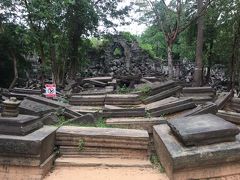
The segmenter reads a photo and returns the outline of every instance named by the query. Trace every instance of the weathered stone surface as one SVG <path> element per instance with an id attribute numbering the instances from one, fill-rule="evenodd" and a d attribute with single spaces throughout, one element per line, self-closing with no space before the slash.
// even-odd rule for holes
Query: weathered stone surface
<path id="1" fill-rule="evenodd" d="M 240 173 L 239 169 L 240 165 L 239 163 L 240 159 L 240 135 L 237 135 L 236 140 L 232 142 L 227 142 L 197 147 L 184 147 L 177 139 L 172 133 L 169 125 L 160 125 L 154 126 L 153 131 L 154 142 L 157 154 L 170 180 L 178 180 L 201 179 L 207 179 L 213 177 L 218 177 L 236 174 Z"/>
<path id="2" fill-rule="evenodd" d="M 150 96 L 151 94 L 151 96 L 162 92 L 168 90 L 177 86 L 175 81 L 171 80 L 164 82 L 163 83 L 159 82 L 154 83 L 150 86 L 151 90 L 149 94 Z"/>
<path id="3" fill-rule="evenodd" d="M 109 105 L 105 104 L 104 107 L 106 109 L 125 109 L 119 106 Z"/>
<path id="4" fill-rule="evenodd" d="M 88 157 L 89 158 L 93 157 L 96 158 L 111 158 L 115 157 L 119 158 L 142 159 L 147 159 L 148 155 L 148 150 L 146 149 L 135 149 L 119 148 L 115 148 L 95 147 L 84 147 L 80 152 L 79 149 L 77 146 L 60 146 L 60 148 L 59 150 L 62 157 L 71 157 L 80 158 L 78 157 L 84 158 Z"/>
<path id="5" fill-rule="evenodd" d="M 23 136 L 30 133 L 35 130 L 41 128 L 43 125 L 39 117 L 37 116 L 21 115 L 21 114 L 17 117 L 1 117 L 0 115 L 0 134 L 14 135 L 18 135 Z"/>
<path id="6" fill-rule="evenodd" d="M 19 107 L 20 113 L 23 114 L 32 115 L 43 116 L 43 115 L 48 113 L 53 112 L 57 109 L 51 106 L 49 106 L 45 104 L 34 101 L 28 99 L 24 99 L 26 100 L 23 100 Z"/>
<path id="7" fill-rule="evenodd" d="M 105 87 L 107 84 L 103 82 L 91 79 L 87 81 L 89 82 L 88 83 L 95 85 L 97 87 Z"/>
<path id="8" fill-rule="evenodd" d="M 46 114 L 43 118 L 42 116 L 41 120 L 44 125 L 52 125 L 56 124 L 59 120 L 57 115 L 54 113 L 50 113 L 48 114 Z"/>
<path id="9" fill-rule="evenodd" d="M 216 114 L 218 111 L 217 105 L 216 104 L 211 102 L 207 102 L 207 103 L 200 105 L 199 105 L 195 108 L 191 110 L 190 110 L 187 112 L 182 114 L 180 117 L 192 116 L 195 115 L 208 114 L 208 113 L 212 114 Z"/>
<path id="10" fill-rule="evenodd" d="M 240 113 L 233 112 L 227 111 L 219 110 L 217 114 L 217 116 L 218 116 L 230 122 L 240 125 Z"/>
<path id="11" fill-rule="evenodd" d="M 112 81 L 113 78 L 110 76 L 106 76 L 104 77 L 99 77 L 87 78 L 83 79 L 84 84 L 85 83 L 93 80 L 94 81 L 98 81 L 107 83 L 106 82 Z"/>
<path id="12" fill-rule="evenodd" d="M 170 89 L 154 95 L 146 98 L 146 99 L 143 100 L 144 104 L 147 104 L 155 102 L 163 99 L 174 95 L 182 89 L 182 87 L 181 86 L 177 86 L 175 87 Z"/>
<path id="13" fill-rule="evenodd" d="M 204 115 L 190 116 L 188 117 L 180 118 L 169 121 L 168 122 L 168 123 L 171 128 L 173 132 L 184 144 L 188 146 L 195 145 L 209 144 L 219 142 L 230 141 L 234 141 L 236 136 L 240 131 L 237 126 L 233 124 L 228 122 L 223 119 L 211 114 L 206 114 Z"/>
<path id="14" fill-rule="evenodd" d="M 74 123 L 84 123 L 88 124 L 91 123 L 89 124 L 94 123 L 96 122 L 96 118 L 93 114 L 89 113 L 88 113 L 84 115 L 82 115 L 82 116 L 71 119 L 70 121 Z"/>
<path id="15" fill-rule="evenodd" d="M 138 158 L 148 158 L 148 146 L 149 136 L 146 130 L 134 130 L 114 128 L 96 128 L 90 127 L 92 128 L 82 127 L 76 127 L 62 126 L 57 132 L 56 141 L 56 145 L 60 146 L 60 153 L 65 156 L 92 157 L 94 154 L 98 157 L 121 157 L 126 158 L 139 156 Z M 81 151 L 78 150 L 81 148 Z"/>
<path id="16" fill-rule="evenodd" d="M 106 124 L 111 126 L 120 128 L 135 129 L 143 129 L 148 131 L 148 133 L 152 133 L 152 127 L 155 125 L 161 124 L 165 124 L 168 122 L 164 119 L 166 118 L 159 117 L 155 118 L 150 118 L 138 117 L 136 118 L 110 118 L 106 120 Z"/>
<path id="17" fill-rule="evenodd" d="M 227 108 L 226 106 L 225 109 L 238 112 L 239 114 L 240 112 L 240 98 L 232 98 L 231 101 L 227 104 Z"/>
<path id="18" fill-rule="evenodd" d="M 105 97 L 105 95 L 81 95 L 77 96 L 72 96 L 69 101 L 69 104 L 74 105 L 104 105 Z"/>
<path id="19" fill-rule="evenodd" d="M 234 96 L 234 92 L 233 91 L 229 91 L 231 92 L 223 93 L 219 94 L 216 101 L 215 102 L 216 106 L 217 104 L 218 109 L 223 109 L 223 108 L 228 101 L 232 99 L 231 98 Z"/>
<path id="20" fill-rule="evenodd" d="M 183 88 L 183 93 L 200 93 L 211 92 L 215 93 L 215 90 L 211 87 L 187 87 Z"/>
<path id="21" fill-rule="evenodd" d="M 12 92 L 22 94 L 27 94 L 30 95 L 28 94 L 36 95 L 40 95 L 41 94 L 41 90 L 39 89 L 32 89 L 18 88 L 16 88 L 16 87 L 12 89 Z"/>
<path id="22" fill-rule="evenodd" d="M 154 109 L 165 104 L 166 104 L 179 100 L 179 98 L 173 97 L 168 97 L 170 98 L 166 98 L 162 100 L 158 101 L 145 105 L 147 111 L 152 110 L 150 109 Z"/>
<path id="23" fill-rule="evenodd" d="M 151 116 L 159 116 L 167 114 L 173 113 L 187 109 L 190 109 L 195 107 L 195 104 L 193 103 L 191 98 L 183 98 L 185 99 L 180 99 L 176 101 L 170 102 L 165 104 L 161 104 L 157 106 L 149 108 L 148 111 L 149 112 Z"/>
<path id="24" fill-rule="evenodd" d="M 212 102 L 213 101 L 213 97 L 209 96 L 201 96 L 201 93 L 200 95 L 188 96 L 186 97 L 192 98 L 192 99 L 195 104 L 204 104 L 208 102 Z"/>
<path id="25" fill-rule="evenodd" d="M 149 137 L 147 131 L 143 130 L 133 130 L 113 128 L 105 128 L 83 127 L 79 127 L 63 126 L 57 130 L 56 143 L 57 145 L 64 146 L 68 145 L 71 146 L 78 146 L 80 140 L 84 140 L 84 146 L 87 147 L 97 147 L 120 148 L 141 149 L 147 149 L 148 143 L 148 139 Z"/>
<path id="26" fill-rule="evenodd" d="M 117 109 L 103 109 L 103 117 L 141 117 L 145 116 L 145 108 L 121 108 Z"/>
<path id="27" fill-rule="evenodd" d="M 31 166 L 31 164 L 23 165 L 17 165 L 1 164 L 0 167 L 0 179 L 3 180 L 42 180 L 46 174 L 50 171 L 53 165 L 53 163 L 55 159 L 55 153 L 51 155 L 43 162 L 43 163 L 37 166 Z"/>
<path id="28" fill-rule="evenodd" d="M 44 127 L 29 134 L 24 136 L 2 135 L 0 135 L 0 155 L 3 154 L 4 156 L 19 157 L 35 157 L 37 156 L 40 163 L 44 162 L 52 153 L 54 148 L 55 135 L 56 127 L 48 126 L 44 126 Z M 12 161 L 6 161 L 5 160 L 6 164 L 10 164 Z"/>
<path id="29" fill-rule="evenodd" d="M 107 94 L 105 100 L 105 104 L 114 105 L 136 105 L 141 104 L 141 103 L 139 95 L 133 94 Z"/>

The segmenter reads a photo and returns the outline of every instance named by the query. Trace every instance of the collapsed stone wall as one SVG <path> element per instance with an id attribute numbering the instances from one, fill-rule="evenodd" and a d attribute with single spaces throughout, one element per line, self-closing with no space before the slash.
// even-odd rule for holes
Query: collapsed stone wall
<path id="1" fill-rule="evenodd" d="M 89 55 L 90 62 L 88 67 L 86 68 L 85 73 L 88 76 L 113 75 L 111 76 L 141 76 L 154 75 L 161 74 L 162 70 L 161 65 L 161 60 L 152 58 L 148 53 L 141 49 L 137 41 L 129 42 L 120 35 L 113 36 L 111 41 L 98 56 L 94 55 L 94 52 L 90 52 L 90 57 Z"/>

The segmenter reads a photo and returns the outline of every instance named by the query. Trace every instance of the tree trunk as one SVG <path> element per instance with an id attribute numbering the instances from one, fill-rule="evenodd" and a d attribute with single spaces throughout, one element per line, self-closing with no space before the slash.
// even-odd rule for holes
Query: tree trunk
<path id="1" fill-rule="evenodd" d="M 10 86 L 9 85 L 9 89 L 12 89 L 14 86 L 18 78 L 17 62 L 17 60 L 15 54 L 16 53 L 11 52 L 13 62 L 14 74 L 14 78 Z"/>
<path id="2" fill-rule="evenodd" d="M 203 36 L 204 22 L 204 18 L 205 17 L 201 16 L 198 18 L 197 25 L 197 40 L 196 53 L 196 57 L 195 61 L 196 65 L 194 75 L 194 79 L 193 86 L 202 86 L 203 63 L 203 40 L 204 34 Z M 203 0 L 197 0 L 198 15 L 202 11 L 203 5 Z"/>
<path id="3" fill-rule="evenodd" d="M 206 83 L 210 83 L 209 82 L 211 75 L 212 60 L 213 58 L 213 39 L 212 37 L 210 44 L 210 51 L 209 49 L 210 53 L 209 51 L 208 61 L 207 59 L 208 63 L 207 72 L 206 79 Z"/>
<path id="4" fill-rule="evenodd" d="M 173 44 L 169 43 L 168 44 L 167 50 L 168 60 L 168 73 L 169 79 L 173 79 L 174 74 L 173 73 L 173 61 L 172 52 L 172 48 Z"/>
<path id="5" fill-rule="evenodd" d="M 230 86 L 229 90 L 233 90 L 235 85 L 235 79 L 236 67 L 235 69 L 236 63 L 236 59 L 238 58 L 237 56 L 239 49 L 240 39 L 239 41 L 240 35 L 239 36 L 240 32 L 240 21 L 238 21 L 237 27 L 234 33 L 234 37 L 233 42 L 231 58 L 230 65 L 230 73 L 231 71 L 230 80 Z"/>

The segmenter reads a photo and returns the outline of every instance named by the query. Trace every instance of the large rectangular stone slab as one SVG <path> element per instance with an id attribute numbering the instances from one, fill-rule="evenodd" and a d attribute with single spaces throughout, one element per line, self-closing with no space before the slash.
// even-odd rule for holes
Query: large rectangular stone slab
<path id="1" fill-rule="evenodd" d="M 212 114 L 216 114 L 218 111 L 217 105 L 216 104 L 211 102 L 207 102 L 207 103 L 199 105 L 195 108 L 191 110 L 190 110 L 187 112 L 183 113 L 180 117 L 192 116 L 196 115 L 207 114 L 211 113 Z"/>
<path id="2" fill-rule="evenodd" d="M 45 104 L 34 101 L 27 99 L 26 99 L 22 101 L 19 107 L 19 110 L 21 114 L 35 115 L 39 116 L 43 116 L 43 115 L 48 113 L 53 112 L 57 109 L 51 106 L 45 105 Z"/>
<path id="3" fill-rule="evenodd" d="M 0 167 L 0 179 L 3 180 L 42 180 L 51 169 L 53 165 L 53 163 L 55 159 L 56 154 L 54 153 L 50 155 L 44 162 L 37 166 L 25 165 L 11 165 L 1 164 Z"/>
<path id="4" fill-rule="evenodd" d="M 121 108 L 117 109 L 103 109 L 103 117 L 144 117 L 145 115 L 145 108 Z"/>
<path id="5" fill-rule="evenodd" d="M 215 102 L 215 103 L 218 107 L 218 109 L 223 109 L 226 103 L 231 100 L 231 99 L 234 95 L 234 92 L 232 91 L 228 92 L 225 92 L 224 94 L 224 92 L 219 94 L 216 101 Z"/>
<path id="6" fill-rule="evenodd" d="M 48 126 L 44 126 L 44 127 L 29 134 L 25 136 L 2 135 L 0 135 L 0 155 L 8 156 L 13 157 L 34 157 L 38 157 L 39 163 L 41 163 L 47 159 L 52 153 L 54 148 L 55 135 L 56 127 Z M 9 159 L 9 162 L 5 161 L 6 164 L 11 164 L 11 159 Z"/>
<path id="7" fill-rule="evenodd" d="M 23 136 L 28 134 L 32 132 L 37 129 L 41 128 L 43 125 L 41 120 L 40 117 L 36 116 L 24 115 L 21 114 L 16 117 L 1 117 L 0 115 L 0 134 L 12 135 L 16 135 Z"/>
<path id="8" fill-rule="evenodd" d="M 182 88 L 181 86 L 177 86 L 175 87 L 174 87 L 170 89 L 166 90 L 154 95 L 148 97 L 143 100 L 144 104 L 148 104 L 151 103 L 167 98 L 171 96 L 176 95 L 176 93 L 178 93 Z"/>
<path id="9" fill-rule="evenodd" d="M 172 133 L 170 127 L 164 124 L 160 125 L 154 126 L 153 131 L 154 142 L 157 154 L 170 180 L 178 180 L 201 179 L 207 179 L 213 177 L 217 177 L 231 175 L 240 173 L 239 166 L 240 168 L 240 135 L 237 135 L 236 140 L 232 142 L 227 142 L 195 147 L 195 146 L 190 147 L 186 147 L 181 144 L 178 140 Z"/>
<path id="10" fill-rule="evenodd" d="M 152 133 L 152 127 L 155 125 L 161 124 L 165 124 L 168 122 L 162 117 L 152 117 L 150 118 L 139 117 L 135 118 L 110 118 L 106 120 L 106 124 L 115 127 L 131 129 L 143 129 L 148 131 L 148 133 Z"/>
<path id="11" fill-rule="evenodd" d="M 226 121 L 223 119 L 211 114 L 206 114 L 204 115 L 191 116 L 187 117 L 179 118 L 172 120 L 168 121 L 168 123 L 171 128 L 173 132 L 185 145 L 189 146 L 194 145 L 209 144 L 218 142 L 233 141 L 235 140 L 235 136 L 240 132 L 237 126 L 231 123 Z"/>
<path id="12" fill-rule="evenodd" d="M 221 110 L 219 110 L 217 114 L 217 116 L 218 116 L 226 120 L 235 124 L 236 124 L 240 125 L 240 113 L 233 112 Z"/>
<path id="13" fill-rule="evenodd" d="M 141 104 L 140 96 L 136 94 L 107 94 L 105 100 L 105 104 L 114 105 L 137 105 Z"/>
<path id="14" fill-rule="evenodd" d="M 22 94 L 27 94 L 30 95 L 28 94 L 36 95 L 40 95 L 41 93 L 41 89 L 32 89 L 20 88 L 16 88 L 16 87 L 12 89 L 12 92 Z"/>
<path id="15" fill-rule="evenodd" d="M 117 148 L 140 149 L 146 149 L 148 148 L 148 144 L 149 136 L 147 132 L 148 131 L 142 130 L 125 129 L 113 128 L 103 128 L 85 127 L 81 127 L 63 126 L 57 130 L 56 139 L 56 145 L 63 146 L 78 146 L 80 140 L 84 142 L 84 147 L 96 147 Z"/>

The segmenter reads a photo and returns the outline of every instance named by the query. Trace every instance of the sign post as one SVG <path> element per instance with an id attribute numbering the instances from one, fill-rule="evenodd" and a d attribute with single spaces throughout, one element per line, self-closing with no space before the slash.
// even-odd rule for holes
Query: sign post
<path id="1" fill-rule="evenodd" d="M 56 85 L 54 84 L 45 84 L 45 90 L 46 88 L 45 95 L 45 96 L 50 98 L 55 97 L 56 97 Z"/>

